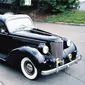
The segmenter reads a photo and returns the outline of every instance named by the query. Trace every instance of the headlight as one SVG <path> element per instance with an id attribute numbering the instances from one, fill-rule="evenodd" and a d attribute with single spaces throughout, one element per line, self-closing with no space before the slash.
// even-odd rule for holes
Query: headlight
<path id="1" fill-rule="evenodd" d="M 43 53 L 46 54 L 50 51 L 49 50 L 48 46 L 44 45 L 43 49 Z"/>
<path id="2" fill-rule="evenodd" d="M 70 46 L 71 44 L 71 40 L 68 40 L 67 42 L 67 46 Z"/>
<path id="3" fill-rule="evenodd" d="M 49 47 L 44 43 L 40 43 L 38 47 L 39 51 L 45 54 L 47 54 L 49 51 Z"/>

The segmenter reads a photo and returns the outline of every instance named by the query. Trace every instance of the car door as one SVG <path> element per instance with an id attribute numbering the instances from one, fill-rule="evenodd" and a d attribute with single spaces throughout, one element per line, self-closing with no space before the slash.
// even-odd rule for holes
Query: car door
<path id="1" fill-rule="evenodd" d="M 5 22 L 0 21 L 0 53 L 7 54 L 5 53 L 9 53 L 12 45 L 11 40 L 12 42 L 12 37 L 10 37 L 6 27 L 4 23 Z"/>

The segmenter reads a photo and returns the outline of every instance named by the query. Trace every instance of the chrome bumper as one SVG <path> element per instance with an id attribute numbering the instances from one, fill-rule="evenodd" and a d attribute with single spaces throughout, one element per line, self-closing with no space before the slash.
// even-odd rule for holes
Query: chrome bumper
<path id="1" fill-rule="evenodd" d="M 61 66 L 57 66 L 56 68 L 50 70 L 44 71 L 41 72 L 41 75 L 48 75 L 56 72 L 60 72 L 59 71 L 71 66 L 72 65 L 78 63 L 78 61 L 80 61 L 82 56 L 81 55 L 77 55 L 75 60 L 72 61 L 66 64 Z"/>

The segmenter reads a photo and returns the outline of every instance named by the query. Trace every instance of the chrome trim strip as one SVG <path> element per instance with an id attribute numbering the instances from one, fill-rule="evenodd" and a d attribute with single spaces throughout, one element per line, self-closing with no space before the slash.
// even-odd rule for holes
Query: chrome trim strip
<path id="1" fill-rule="evenodd" d="M 78 63 L 78 61 L 80 61 L 82 57 L 81 55 L 77 55 L 76 57 L 78 57 L 76 59 L 66 64 L 59 67 L 57 67 L 53 69 L 45 71 L 43 71 L 42 70 L 41 75 L 47 75 L 52 74 L 56 72 L 58 73 L 59 71 L 71 66 L 72 65 Z"/>
<path id="2" fill-rule="evenodd" d="M 0 59 L 0 60 L 5 61 L 7 61 L 5 59 L 1 58 Z"/>

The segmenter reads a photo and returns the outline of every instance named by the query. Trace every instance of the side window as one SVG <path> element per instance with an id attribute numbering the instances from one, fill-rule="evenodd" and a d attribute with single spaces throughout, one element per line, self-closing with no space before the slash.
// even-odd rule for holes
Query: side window
<path id="1" fill-rule="evenodd" d="M 6 28 L 3 22 L 0 21 L 0 33 L 6 33 Z"/>

